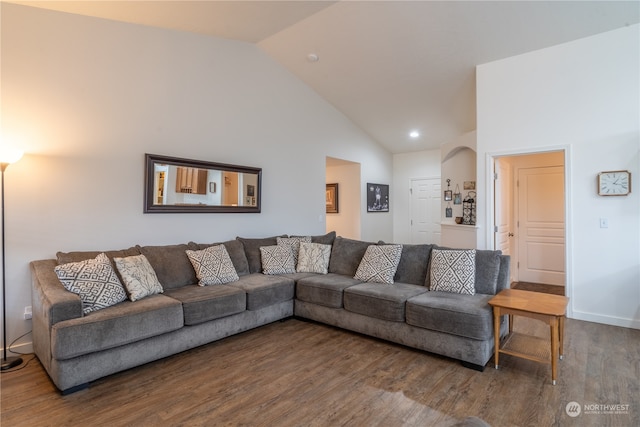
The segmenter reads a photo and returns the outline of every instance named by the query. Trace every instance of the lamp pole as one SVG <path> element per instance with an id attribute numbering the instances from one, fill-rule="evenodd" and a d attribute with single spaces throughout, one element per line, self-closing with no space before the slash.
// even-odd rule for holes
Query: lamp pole
<path id="1" fill-rule="evenodd" d="M 2 180 L 1 187 L 2 238 L 2 291 L 3 313 L 3 355 L 1 367 L 2 371 L 12 368 L 22 363 L 22 359 L 19 357 L 7 357 L 7 351 L 8 345 L 7 340 L 6 305 L 6 279 L 5 256 L 5 219 L 4 198 L 5 178 L 4 173 L 9 164 L 10 163 L 0 163 L 1 176 Z"/>

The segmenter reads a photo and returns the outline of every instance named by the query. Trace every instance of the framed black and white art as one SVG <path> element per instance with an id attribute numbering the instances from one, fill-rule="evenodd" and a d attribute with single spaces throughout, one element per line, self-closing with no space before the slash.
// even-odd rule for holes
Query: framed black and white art
<path id="1" fill-rule="evenodd" d="M 390 201 L 389 194 L 389 185 L 383 184 L 367 183 L 366 189 L 367 195 L 367 212 L 389 212 L 389 205 Z"/>

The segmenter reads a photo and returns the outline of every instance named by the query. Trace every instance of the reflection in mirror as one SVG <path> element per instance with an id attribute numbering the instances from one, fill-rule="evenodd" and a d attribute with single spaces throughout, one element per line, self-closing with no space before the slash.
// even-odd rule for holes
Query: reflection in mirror
<path id="1" fill-rule="evenodd" d="M 223 212 L 244 213 L 249 212 L 260 213 L 261 169 L 257 168 L 146 154 L 145 195 L 145 213 L 166 212 Z"/>

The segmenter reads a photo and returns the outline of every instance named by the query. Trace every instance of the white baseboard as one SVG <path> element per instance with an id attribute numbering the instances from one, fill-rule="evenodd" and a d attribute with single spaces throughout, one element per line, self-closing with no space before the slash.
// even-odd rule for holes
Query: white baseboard
<path id="1" fill-rule="evenodd" d="M 23 343 L 12 345 L 10 350 L 7 350 L 7 357 L 15 356 L 23 354 L 29 354 L 33 353 L 33 347 L 32 342 L 27 342 Z M 14 350 L 15 351 L 19 353 L 19 354 L 14 353 L 11 350 Z M 4 352 L 4 349 L 1 350 Z"/>
<path id="2" fill-rule="evenodd" d="M 640 319 L 629 319 L 612 316 L 608 316 L 574 310 L 571 314 L 571 318 L 575 319 L 610 325 L 636 329 L 640 329 Z"/>

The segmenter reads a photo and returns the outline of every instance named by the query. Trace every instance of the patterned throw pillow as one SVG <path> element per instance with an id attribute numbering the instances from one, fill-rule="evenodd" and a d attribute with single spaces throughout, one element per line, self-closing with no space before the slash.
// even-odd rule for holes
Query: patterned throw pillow
<path id="1" fill-rule="evenodd" d="M 59 265 L 54 268 L 56 274 L 63 285 L 69 291 L 78 294 L 82 302 L 83 311 L 84 315 L 116 304 L 126 300 L 126 294 L 122 285 L 110 263 L 109 259 L 104 253 L 100 253 L 96 258 L 83 261 Z"/>
<path id="2" fill-rule="evenodd" d="M 299 272 L 309 272 L 314 273 L 327 274 L 331 251 L 331 245 L 324 245 L 326 244 L 300 242 L 300 244 L 298 261 L 296 270 Z"/>
<path id="3" fill-rule="evenodd" d="M 307 243 L 311 243 L 311 236 L 305 236 L 303 237 L 287 237 L 289 238 L 281 237 L 277 237 L 277 245 L 285 245 L 290 247 L 292 251 L 294 259 L 294 265 L 297 265 L 298 261 L 299 252 L 300 244 L 303 242 Z"/>
<path id="4" fill-rule="evenodd" d="M 186 250 L 186 253 L 195 271 L 200 286 L 223 284 L 239 280 L 238 274 L 224 245 L 222 244 L 208 247 L 202 250 Z"/>
<path id="5" fill-rule="evenodd" d="M 136 255 L 123 258 L 117 257 L 113 259 L 129 294 L 129 300 L 134 301 L 139 300 L 147 296 L 163 293 L 163 288 L 159 281 L 155 272 L 147 259 L 144 255 Z"/>
<path id="6" fill-rule="evenodd" d="M 293 252 L 290 246 L 286 245 L 277 245 L 273 246 L 266 246 L 260 247 L 263 273 L 268 275 L 277 274 L 281 274 L 296 273 L 296 267 L 293 256 Z"/>
<path id="7" fill-rule="evenodd" d="M 467 250 L 445 250 L 433 249 L 431 254 L 430 287 L 432 291 L 441 291 L 454 293 L 475 295 L 475 267 L 476 253 L 475 249 Z"/>
<path id="8" fill-rule="evenodd" d="M 396 244 L 390 244 L 386 245 L 370 245 L 368 246 L 355 274 L 354 279 L 361 280 L 367 282 L 372 282 L 390 284 L 394 283 L 394 278 L 402 253 L 402 245 Z"/>

